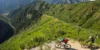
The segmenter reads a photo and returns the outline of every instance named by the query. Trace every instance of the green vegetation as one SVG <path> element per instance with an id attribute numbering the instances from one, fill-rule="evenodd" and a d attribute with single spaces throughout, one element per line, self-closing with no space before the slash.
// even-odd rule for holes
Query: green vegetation
<path id="1" fill-rule="evenodd" d="M 100 3 L 97 1 L 95 2 L 81 3 L 77 4 L 73 4 L 61 5 L 61 4 L 49 6 L 51 7 L 49 9 L 45 11 L 45 13 L 55 17 L 68 23 L 71 23 L 79 26 L 85 28 L 87 28 L 98 31 L 100 30 L 100 25 L 99 27 L 100 23 L 99 25 L 100 19 L 99 21 L 100 14 L 99 16 L 100 12 L 100 6 L 97 5 L 100 5 Z"/>
<path id="2" fill-rule="evenodd" d="M 14 36 L 7 41 L 0 45 L 0 50 L 21 50 L 25 48 L 31 48 L 41 44 L 45 42 L 54 40 L 59 37 L 64 36 L 70 37 L 71 38 L 76 39 L 80 41 L 82 41 L 86 40 L 89 36 L 90 35 L 94 34 L 93 35 L 97 34 L 97 33 L 90 30 L 79 28 L 70 24 L 59 20 L 51 16 L 45 15 L 43 15 L 38 22 L 39 23 L 33 24 L 35 25 L 31 24 L 30 27 L 25 30 L 21 30 L 19 34 L 15 36 Z M 100 39 L 96 39 L 96 43 L 100 44 L 100 42 L 97 40 L 100 40 Z M 80 36 L 83 35 L 85 36 Z"/>
<path id="3" fill-rule="evenodd" d="M 11 20 L 12 25 L 15 27 L 17 35 L 18 33 L 21 29 L 27 29 L 25 28 L 29 27 L 30 24 L 38 21 L 38 17 L 39 19 L 42 14 L 42 12 L 39 12 L 38 9 L 40 7 L 40 3 L 41 4 L 45 3 L 40 0 L 36 0 L 38 1 L 34 2 L 34 5 L 33 3 L 29 5 L 31 6 L 27 6 L 24 8 L 17 9 L 10 14 L 9 17 Z"/>
<path id="4" fill-rule="evenodd" d="M 35 2 L 34 4 L 30 4 L 30 6 L 28 6 L 22 9 L 14 15 L 14 16 L 11 21 L 14 26 L 16 29 L 16 31 L 18 31 L 17 35 L 14 35 L 13 37 L 1 44 L 0 45 L 0 50 L 21 50 L 25 48 L 26 48 L 30 49 L 28 48 L 37 47 L 35 46 L 40 45 L 44 43 L 45 42 L 55 40 L 55 39 L 60 37 L 64 37 L 66 36 L 71 38 L 82 42 L 87 40 L 90 35 L 92 35 L 96 37 L 96 36 L 96 35 L 100 36 L 100 28 L 99 24 L 100 26 L 100 19 L 99 21 L 100 14 L 99 16 L 100 12 L 100 2 L 97 1 L 95 2 L 82 3 L 76 4 L 69 4 L 65 5 L 64 3 L 64 5 L 60 4 L 49 4 L 45 2 L 41 2 L 41 1 L 39 2 Z M 99 37 L 97 38 L 96 38 L 96 42 L 95 43 L 99 45 L 100 45 L 100 37 Z"/>

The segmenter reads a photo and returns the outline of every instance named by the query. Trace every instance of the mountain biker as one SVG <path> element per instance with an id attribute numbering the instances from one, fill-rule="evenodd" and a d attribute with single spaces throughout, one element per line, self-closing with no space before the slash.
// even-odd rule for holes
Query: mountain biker
<path id="1" fill-rule="evenodd" d="M 69 38 L 63 38 L 59 41 L 64 43 L 67 44 L 69 40 L 67 39 Z"/>
<path id="2" fill-rule="evenodd" d="M 92 36 L 90 36 L 88 41 L 87 41 L 89 45 L 89 47 L 93 46 L 94 41 L 95 43 L 95 38 Z"/>
<path id="3" fill-rule="evenodd" d="M 69 48 L 71 48 L 71 46 L 72 45 L 68 44 L 69 38 L 60 38 L 62 39 L 58 39 L 56 42 L 55 47 L 59 48 L 63 48 L 62 47 L 66 49 Z"/>

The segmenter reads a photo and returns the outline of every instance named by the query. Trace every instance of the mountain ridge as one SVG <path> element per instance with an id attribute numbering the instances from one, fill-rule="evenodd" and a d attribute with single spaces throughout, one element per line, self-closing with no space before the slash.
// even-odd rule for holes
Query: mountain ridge
<path id="1" fill-rule="evenodd" d="M 43 0 L 50 3 L 59 4 L 68 4 L 72 3 L 70 4 L 74 3 L 87 2 L 94 1 L 96 0 L 51 0 L 47 1 L 49 0 Z"/>

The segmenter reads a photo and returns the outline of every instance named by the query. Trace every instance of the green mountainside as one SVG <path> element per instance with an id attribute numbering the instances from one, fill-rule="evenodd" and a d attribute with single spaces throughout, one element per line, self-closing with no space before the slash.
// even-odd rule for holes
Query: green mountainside
<path id="1" fill-rule="evenodd" d="M 99 7 L 100 2 L 97 1 L 95 2 L 82 3 L 76 4 L 70 4 L 64 5 L 66 4 L 62 5 L 64 4 L 49 4 L 45 2 L 40 2 L 42 1 L 38 2 L 40 1 L 36 2 L 33 4 L 29 4 L 31 5 L 23 9 L 19 12 L 14 14 L 17 14 L 13 17 L 15 18 L 12 18 L 13 22 L 12 20 L 12 25 L 13 23 L 16 28 L 16 24 L 19 25 L 21 24 L 19 24 L 20 22 L 18 21 L 22 21 L 21 20 L 25 22 L 26 21 L 28 20 L 27 15 L 28 17 L 28 15 L 34 17 L 30 19 L 33 19 L 31 20 L 29 19 L 31 21 L 32 21 L 37 17 L 35 16 L 40 16 L 38 14 L 42 15 L 43 13 L 47 14 L 51 16 L 53 16 L 68 23 L 71 23 L 79 26 L 84 28 L 88 28 L 93 30 L 98 31 L 100 30 L 99 22 L 100 22 L 99 18 L 100 14 L 99 16 L 100 10 L 100 5 Z M 30 22 L 26 22 L 26 24 L 28 23 L 32 23 Z M 14 19 L 16 20 L 13 20 Z"/>
<path id="2" fill-rule="evenodd" d="M 55 40 L 57 38 L 64 37 L 66 36 L 71 38 L 82 42 L 87 41 L 88 37 L 91 35 L 96 36 L 94 37 L 98 36 L 98 38 L 96 38 L 95 44 L 98 45 L 100 44 L 100 31 L 99 33 L 100 27 L 100 19 L 99 21 L 100 14 L 99 16 L 100 12 L 100 3 L 99 1 L 83 3 L 75 4 L 49 4 L 45 2 L 39 1 L 37 2 L 33 3 L 35 4 L 30 4 L 30 5 L 25 7 L 25 8 L 20 9 L 20 11 L 15 13 L 11 19 L 11 23 L 12 23 L 16 30 L 16 32 L 17 34 L 12 37 L 8 40 L 1 44 L 0 45 L 0 50 L 23 50 L 24 48 L 28 48 L 37 47 L 35 46 L 40 45 L 44 43 L 45 42 Z"/>
<path id="3" fill-rule="evenodd" d="M 95 32 L 93 32 L 93 31 L 81 28 L 79 28 L 76 26 L 70 24 L 63 21 L 59 20 L 58 19 L 51 16 L 45 15 L 45 14 L 41 16 L 40 20 L 37 20 L 39 21 L 35 24 L 31 24 L 26 30 L 21 30 L 20 33 L 14 36 L 7 41 L 1 44 L 0 46 L 0 50 L 23 50 L 25 48 L 30 49 L 28 48 L 36 47 L 36 46 L 44 43 L 45 42 L 55 40 L 56 38 L 65 37 L 66 36 L 71 38 L 76 39 L 80 41 L 84 41 L 88 39 L 87 38 L 91 35 L 95 35 L 99 33 Z M 100 39 L 96 39 L 96 43 L 100 44 Z M 80 36 L 83 35 L 85 36 Z"/>
<path id="4" fill-rule="evenodd" d="M 51 15 L 51 16 L 55 16 L 55 17 L 68 23 L 71 23 L 79 26 L 85 28 L 87 28 L 98 31 L 100 30 L 100 25 L 99 27 L 100 23 L 100 18 L 99 20 L 100 14 L 100 5 L 99 7 L 100 2 L 91 2 L 87 3 L 76 4 L 62 5 L 58 4 L 60 5 L 52 5 L 49 9 L 45 11 L 45 13 Z"/>
<path id="5" fill-rule="evenodd" d="M 12 25 L 15 27 L 16 31 L 17 32 L 22 29 L 23 29 L 27 28 L 30 24 L 36 22 L 38 19 L 38 17 L 39 19 L 42 14 L 43 13 L 38 10 L 39 7 L 41 7 L 39 6 L 45 2 L 40 1 L 42 0 L 37 0 L 37 1 L 31 4 L 29 5 L 31 6 L 26 6 L 25 8 L 19 9 L 17 10 L 19 11 L 16 10 L 9 15 L 9 17 L 11 20 Z M 16 11 L 17 11 L 17 12 L 16 13 Z"/>

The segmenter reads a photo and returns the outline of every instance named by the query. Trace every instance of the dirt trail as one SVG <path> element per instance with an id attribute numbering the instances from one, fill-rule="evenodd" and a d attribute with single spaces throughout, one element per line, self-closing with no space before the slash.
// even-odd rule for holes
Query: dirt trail
<path id="1" fill-rule="evenodd" d="M 100 50 L 100 49 L 86 49 L 82 48 L 79 42 L 71 40 L 71 42 L 70 40 L 68 44 L 72 45 L 71 46 L 71 48 L 69 49 L 60 49 L 55 47 L 55 42 L 53 41 L 50 43 L 45 43 L 45 45 L 43 45 L 42 50 L 96 50 Z M 42 47 L 36 47 L 34 48 L 29 49 L 32 50 L 41 50 L 40 48 Z"/>

